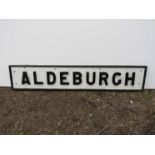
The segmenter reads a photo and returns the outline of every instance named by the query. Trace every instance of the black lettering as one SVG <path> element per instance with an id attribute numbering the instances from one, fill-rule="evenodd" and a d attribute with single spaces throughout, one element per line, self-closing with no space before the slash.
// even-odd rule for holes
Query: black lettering
<path id="1" fill-rule="evenodd" d="M 109 76 L 108 73 L 104 72 L 100 72 L 99 77 L 99 85 L 102 85 L 103 80 L 106 86 L 107 84 L 108 86 L 108 81 L 107 80 Z"/>
<path id="2" fill-rule="evenodd" d="M 66 72 L 60 72 L 60 81 L 61 85 L 69 85 L 69 82 L 64 81 L 67 79 L 66 76 L 67 75 L 70 73 Z"/>
<path id="3" fill-rule="evenodd" d="M 34 84 L 40 85 L 44 83 L 42 81 L 38 81 L 37 78 L 37 73 L 35 71 L 33 72 Z"/>
<path id="4" fill-rule="evenodd" d="M 134 73 L 133 71 L 132 76 L 129 77 L 129 73 L 126 73 L 125 84 L 127 86 L 129 81 L 131 81 L 131 85 L 133 86 L 135 82 L 135 71 Z"/>
<path id="5" fill-rule="evenodd" d="M 47 84 L 54 84 L 56 81 L 56 76 L 54 72 L 47 72 Z M 51 78 L 52 76 L 52 80 L 51 82 Z"/>
<path id="6" fill-rule="evenodd" d="M 93 85 L 95 83 L 96 79 L 96 73 L 94 71 L 93 74 L 91 82 L 90 79 L 90 73 L 88 71 L 86 74 L 86 80 L 89 85 Z"/>
<path id="7" fill-rule="evenodd" d="M 26 84 L 30 85 L 30 82 L 27 72 L 23 72 L 22 77 L 22 84 Z"/>
<path id="8" fill-rule="evenodd" d="M 122 81 L 120 80 L 122 79 L 118 79 L 116 82 L 116 77 L 121 76 L 121 73 L 117 72 L 113 74 L 112 81 L 114 85 L 120 85 Z"/>
<path id="9" fill-rule="evenodd" d="M 79 72 L 73 72 L 73 84 L 76 85 L 80 85 L 82 82 L 82 74 Z"/>

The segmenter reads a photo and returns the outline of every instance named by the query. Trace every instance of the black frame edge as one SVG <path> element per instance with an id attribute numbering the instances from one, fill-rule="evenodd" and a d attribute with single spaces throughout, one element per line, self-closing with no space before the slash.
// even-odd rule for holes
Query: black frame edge
<path id="1" fill-rule="evenodd" d="M 144 69 L 144 74 L 143 81 L 142 90 L 146 89 L 145 88 L 146 77 L 148 68 L 147 66 L 144 66 L 145 70 Z"/>
<path id="2" fill-rule="evenodd" d="M 13 66 L 9 65 L 8 67 L 9 67 L 10 80 L 11 84 L 11 87 L 14 91 L 15 89 L 13 86 L 13 80 L 11 68 Z"/>

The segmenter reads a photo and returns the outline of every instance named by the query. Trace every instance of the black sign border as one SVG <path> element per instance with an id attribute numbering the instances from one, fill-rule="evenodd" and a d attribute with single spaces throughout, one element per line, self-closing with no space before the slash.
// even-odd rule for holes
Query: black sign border
<path id="1" fill-rule="evenodd" d="M 87 66 L 83 65 L 9 65 L 9 71 L 11 83 L 11 88 L 14 90 L 21 91 L 19 90 L 26 91 L 121 91 L 119 92 L 124 91 L 131 91 L 129 92 L 136 91 L 143 91 L 145 86 L 146 77 L 147 71 L 147 66 L 128 66 L 116 65 L 117 66 L 110 65 L 106 66 L 98 65 L 94 65 L 92 66 L 86 65 Z M 76 68 L 99 68 L 97 67 L 104 68 L 143 68 L 144 70 L 144 74 L 142 88 L 140 89 L 131 90 L 125 89 L 107 89 L 109 90 L 105 89 L 37 89 L 29 88 L 31 89 L 25 88 L 27 89 L 23 88 L 14 88 L 13 85 L 13 78 L 11 68 L 14 67 L 44 67 L 42 68 L 47 67 L 59 67 L 63 68 L 61 67 Z"/>

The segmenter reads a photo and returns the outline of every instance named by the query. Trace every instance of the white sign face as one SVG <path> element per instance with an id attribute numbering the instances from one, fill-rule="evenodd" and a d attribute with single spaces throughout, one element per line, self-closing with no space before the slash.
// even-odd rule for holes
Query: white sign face
<path id="1" fill-rule="evenodd" d="M 31 66 L 27 65 L 29 66 L 9 66 L 11 81 L 12 87 L 13 89 L 40 90 L 143 90 L 144 88 L 147 67 L 143 66 Z"/>

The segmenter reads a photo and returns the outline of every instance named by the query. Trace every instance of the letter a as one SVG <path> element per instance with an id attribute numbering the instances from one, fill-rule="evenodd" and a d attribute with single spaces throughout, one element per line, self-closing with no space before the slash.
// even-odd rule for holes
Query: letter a
<path id="1" fill-rule="evenodd" d="M 22 84 L 26 84 L 30 85 L 30 82 L 27 72 L 23 72 L 22 77 Z"/>

